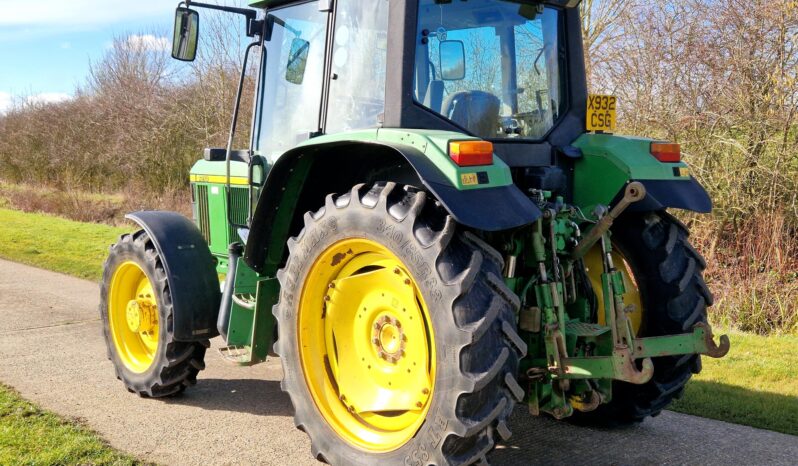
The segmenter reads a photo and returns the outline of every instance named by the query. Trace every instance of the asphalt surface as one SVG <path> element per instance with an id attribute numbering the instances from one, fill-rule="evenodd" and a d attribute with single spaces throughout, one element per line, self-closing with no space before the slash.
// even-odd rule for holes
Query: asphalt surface
<path id="1" fill-rule="evenodd" d="M 211 351 L 206 356 L 207 369 L 201 373 L 198 384 L 179 398 L 164 401 L 140 398 L 127 392 L 114 376 L 111 363 L 107 360 L 97 309 L 99 293 L 97 284 L 58 274 L 0 260 L 0 381 L 18 389 L 24 397 L 62 415 L 83 420 L 117 448 L 145 460 L 174 465 L 218 464 L 313 465 L 307 436 L 293 427 L 291 402 L 279 389 L 281 370 L 278 359 L 250 368 L 231 367 Z M 530 417 L 519 407 L 512 422 L 513 437 L 488 457 L 492 464 L 680 465 L 775 464 L 794 465 L 798 460 L 798 437 L 669 412 L 638 426 L 616 430 L 578 428 L 548 419 Z"/>

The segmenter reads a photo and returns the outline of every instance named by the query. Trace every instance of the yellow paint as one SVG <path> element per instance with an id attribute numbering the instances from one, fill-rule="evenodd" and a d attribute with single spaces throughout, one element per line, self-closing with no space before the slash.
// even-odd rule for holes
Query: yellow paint
<path id="1" fill-rule="evenodd" d="M 691 173 L 690 174 L 690 169 L 687 167 L 678 167 L 678 172 L 680 177 L 689 177 Z"/>
<path id="2" fill-rule="evenodd" d="M 111 279 L 108 297 L 108 316 L 110 331 L 117 353 L 122 363 L 133 373 L 144 373 L 152 364 L 158 349 L 159 335 L 158 310 L 156 296 L 149 279 L 141 267 L 136 262 L 126 261 L 118 266 Z"/>
<path id="3" fill-rule="evenodd" d="M 416 282 L 400 259 L 379 243 L 361 238 L 352 238 L 333 245 L 316 259 L 305 281 L 299 303 L 297 340 L 304 379 L 315 403 L 325 420 L 341 438 L 358 448 L 374 452 L 384 452 L 396 450 L 413 438 L 425 420 L 434 392 L 435 368 L 434 336 L 430 316 Z"/>
<path id="4" fill-rule="evenodd" d="M 598 95 L 592 94 L 588 96 L 587 107 L 586 125 L 588 131 L 599 131 L 607 133 L 611 133 L 615 132 L 617 125 L 617 97 L 606 95 Z"/>
<path id="5" fill-rule="evenodd" d="M 612 253 L 613 262 L 617 270 L 622 273 L 624 285 L 626 292 L 624 295 L 624 305 L 634 305 L 634 311 L 626 315 L 631 321 L 633 330 L 638 337 L 642 324 L 643 310 L 641 295 L 638 287 L 630 270 L 627 262 L 623 256 L 614 249 Z M 606 325 L 601 277 L 603 270 L 603 263 L 601 249 L 600 245 L 596 245 L 585 257 L 584 260 L 591 284 L 596 294 L 598 302 L 598 325 Z"/>
<path id="6" fill-rule="evenodd" d="M 226 184 L 227 176 L 207 175 L 190 175 L 190 181 L 193 183 L 201 183 L 222 184 Z M 234 177 L 230 176 L 230 185 L 249 185 L 248 177 Z"/>
<path id="7" fill-rule="evenodd" d="M 476 173 L 463 173 L 465 174 L 461 174 L 461 183 L 465 186 L 472 186 L 477 185 L 479 184 L 478 179 L 478 177 Z"/>

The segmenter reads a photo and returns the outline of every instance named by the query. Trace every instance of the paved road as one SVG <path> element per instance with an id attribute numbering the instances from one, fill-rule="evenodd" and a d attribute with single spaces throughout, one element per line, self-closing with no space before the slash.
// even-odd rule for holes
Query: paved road
<path id="1" fill-rule="evenodd" d="M 306 436 L 293 427 L 291 402 L 279 389 L 281 371 L 278 359 L 252 368 L 231 367 L 210 352 L 207 357 L 207 370 L 201 373 L 199 383 L 180 398 L 164 401 L 143 399 L 129 394 L 115 378 L 111 364 L 107 359 L 97 314 L 98 287 L 93 283 L 0 260 L 0 380 L 16 388 L 27 398 L 65 416 L 79 418 L 101 433 L 114 447 L 162 464 L 243 464 L 294 465 L 313 464 Z M 489 457 L 493 464 L 589 464 L 593 465 L 690 464 L 795 464 L 798 453 L 798 437 L 791 436 L 668 412 L 639 426 L 618 430 L 594 430 L 574 427 L 546 419 L 532 418 L 519 409 L 512 420 L 513 438 Z"/>

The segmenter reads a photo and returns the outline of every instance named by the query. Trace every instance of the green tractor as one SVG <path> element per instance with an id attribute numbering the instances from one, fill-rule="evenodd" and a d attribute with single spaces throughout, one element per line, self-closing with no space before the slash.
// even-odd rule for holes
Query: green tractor
<path id="1" fill-rule="evenodd" d="M 682 161 L 678 144 L 615 135 L 616 98 L 587 93 L 578 0 L 252 0 L 248 9 L 185 1 L 176 11 L 173 57 L 193 61 L 198 47 L 199 7 L 242 15 L 251 41 L 245 58 L 227 148 L 207 150 L 190 172 L 194 222 L 174 213 L 149 211 L 127 215 L 142 228 L 113 245 L 105 265 L 100 309 L 110 358 L 127 390 L 146 397 L 172 397 L 195 383 L 211 338 L 221 336 L 220 356 L 237 365 L 254 365 L 279 354 L 284 371 L 283 387 L 295 407 L 295 424 L 311 438 L 313 457 L 332 464 L 441 465 L 483 462 L 497 441 L 510 438 L 509 415 L 521 403 L 533 414 L 587 423 L 626 424 L 657 415 L 682 393 L 692 374 L 700 372 L 700 355 L 722 357 L 729 349 L 728 337 L 716 343 L 705 316 L 712 297 L 701 275 L 706 264 L 688 241 L 688 229 L 666 210 L 712 211 L 710 198 Z M 233 150 L 242 90 L 250 61 L 258 75 L 249 148 Z"/>

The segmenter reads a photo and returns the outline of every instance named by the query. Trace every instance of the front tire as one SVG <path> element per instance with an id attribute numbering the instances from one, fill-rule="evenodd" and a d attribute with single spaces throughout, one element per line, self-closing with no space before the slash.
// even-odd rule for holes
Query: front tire
<path id="1" fill-rule="evenodd" d="M 470 464 L 481 461 L 494 446 L 494 433 L 505 439 L 511 434 L 506 423 L 516 401 L 521 401 L 525 393 L 516 380 L 519 359 L 526 353 L 526 347 L 516 332 L 515 316 L 519 305 L 518 298 L 502 283 L 502 256 L 471 234 L 459 232 L 453 219 L 425 193 L 391 183 L 369 187 L 359 185 L 341 197 L 328 196 L 324 207 L 314 214 L 306 214 L 303 232 L 289 241 L 289 260 L 278 274 L 282 293 L 274 311 L 281 334 L 275 346 L 285 371 L 282 386 L 293 402 L 296 426 L 310 436 L 314 458 L 336 465 L 381 464 L 389 465 Z M 391 346 L 393 341 L 401 341 L 406 346 Z M 369 395 L 378 392 L 383 398 Z"/>
<path id="2" fill-rule="evenodd" d="M 105 263 L 101 288 L 100 312 L 109 358 L 114 364 L 117 378 L 121 380 L 129 391 L 145 397 L 166 397 L 181 393 L 188 386 L 195 384 L 197 375 L 204 367 L 204 354 L 210 342 L 179 342 L 174 340 L 172 331 L 173 309 L 170 288 L 162 259 L 146 232 L 141 230 L 133 234 L 122 235 L 117 243 L 111 246 L 109 255 Z"/>

